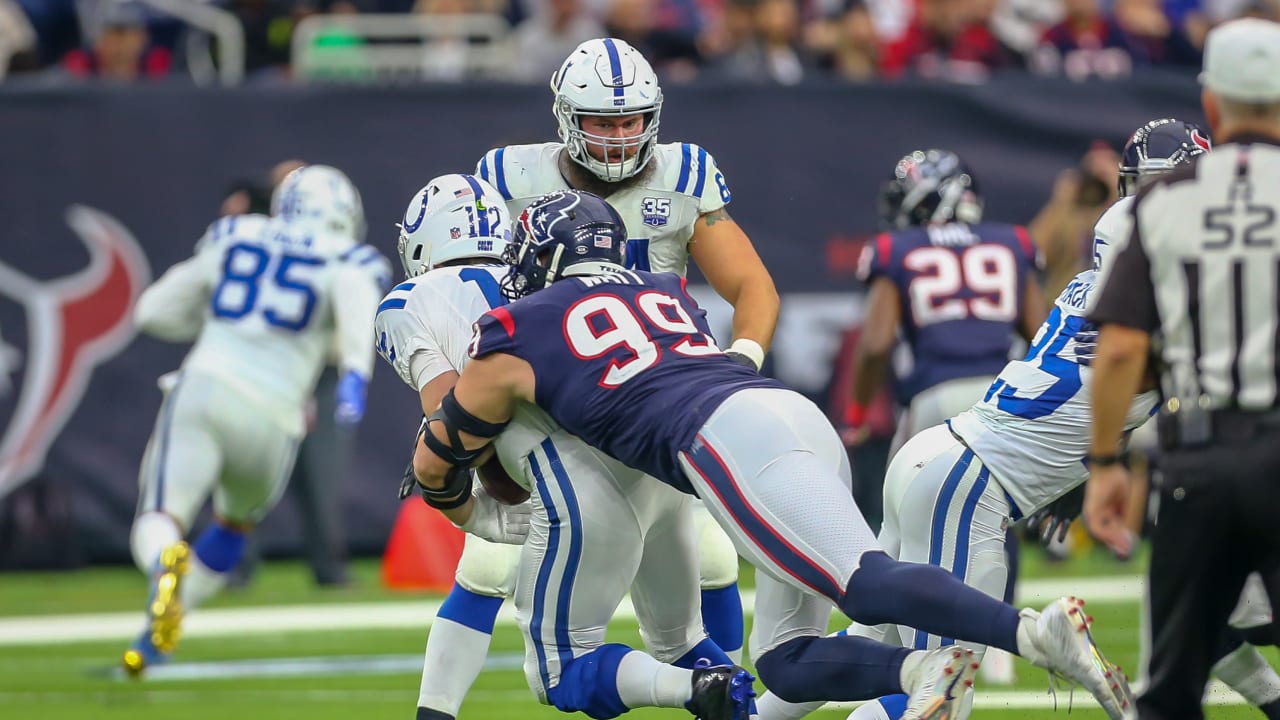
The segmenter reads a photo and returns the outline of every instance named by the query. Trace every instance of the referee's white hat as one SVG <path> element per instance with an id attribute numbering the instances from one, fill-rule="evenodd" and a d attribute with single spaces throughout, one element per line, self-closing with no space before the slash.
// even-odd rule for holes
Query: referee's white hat
<path id="1" fill-rule="evenodd" d="M 1280 100 L 1280 23 L 1254 18 L 1246 18 L 1228 22 L 1215 28 L 1208 33 L 1204 54 L 1203 71 L 1199 77 L 1201 83 L 1220 97 L 1241 102 L 1266 103 Z"/>

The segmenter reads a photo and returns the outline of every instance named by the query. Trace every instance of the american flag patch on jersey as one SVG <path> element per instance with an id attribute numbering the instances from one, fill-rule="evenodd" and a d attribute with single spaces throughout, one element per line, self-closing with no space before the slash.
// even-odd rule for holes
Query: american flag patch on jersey
<path id="1" fill-rule="evenodd" d="M 465 187 L 460 189 L 455 190 L 454 193 L 455 198 L 459 198 L 466 195 L 470 195 L 473 193 L 469 187 Z"/>
<path id="2" fill-rule="evenodd" d="M 598 248 L 607 248 L 611 247 L 613 240 L 611 235 L 596 234 L 594 238 L 594 246 Z"/>

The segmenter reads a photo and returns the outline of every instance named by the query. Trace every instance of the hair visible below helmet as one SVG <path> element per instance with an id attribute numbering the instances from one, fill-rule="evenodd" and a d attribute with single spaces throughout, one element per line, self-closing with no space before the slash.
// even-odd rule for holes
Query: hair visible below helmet
<path id="1" fill-rule="evenodd" d="M 484 180 L 465 174 L 450 174 L 435 178 L 415 194 L 409 204 L 400 227 L 398 251 L 406 277 L 415 277 L 444 262 L 465 259 L 486 259 L 501 260 L 511 237 L 509 212 L 501 194 Z"/>
<path id="2" fill-rule="evenodd" d="M 930 149 L 910 153 L 899 160 L 895 168 L 893 178 L 882 186 L 880 197 L 880 216 L 883 227 L 888 230 L 946 222 L 979 223 L 982 217 L 983 203 L 975 177 L 958 155 L 946 150 Z"/>
<path id="3" fill-rule="evenodd" d="M 512 300 L 522 297 L 564 277 L 615 272 L 623 268 L 627 238 L 625 224 L 616 210 L 603 199 L 591 193 L 577 190 L 565 190 L 544 195 L 523 211 L 516 224 L 513 241 L 504 260 L 513 267 L 502 285 L 503 293 Z"/>
<path id="4" fill-rule="evenodd" d="M 554 94 L 553 113 L 558 123 L 558 133 L 571 159 L 605 181 L 615 182 L 634 176 L 651 161 L 659 127 L 662 94 L 656 74 L 640 52 L 623 40 L 603 38 L 584 42 L 570 54 L 551 78 L 551 88 Z M 616 117 L 644 114 L 644 130 L 636 137 L 616 138 L 590 134 L 583 130 L 581 121 L 584 116 Z M 606 149 L 605 160 L 600 160 L 588 153 L 588 143 Z M 607 160 L 609 150 L 624 152 L 624 160 L 617 161 Z"/>
<path id="5" fill-rule="evenodd" d="M 303 225 L 311 230 L 350 238 L 353 243 L 363 242 L 365 231 L 365 221 L 360 194 L 347 176 L 335 168 L 324 165 L 307 165 L 290 172 L 274 191 L 271 202 L 271 214 L 293 224 Z"/>
<path id="6" fill-rule="evenodd" d="M 1121 198 L 1135 194 L 1141 181 L 1147 178 L 1166 173 L 1178 166 L 1188 164 L 1196 157 L 1212 149 L 1208 133 L 1195 124 L 1171 118 L 1152 120 L 1136 130 L 1124 147 L 1121 156 L 1118 191 Z"/>

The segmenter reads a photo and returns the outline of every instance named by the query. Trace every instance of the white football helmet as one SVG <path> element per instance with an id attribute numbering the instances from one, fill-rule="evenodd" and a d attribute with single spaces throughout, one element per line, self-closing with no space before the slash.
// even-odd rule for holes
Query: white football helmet
<path id="1" fill-rule="evenodd" d="M 559 135 L 571 158 L 605 181 L 615 182 L 633 176 L 644 168 L 651 159 L 658 132 L 662 95 L 656 74 L 641 53 L 621 39 L 604 38 L 590 40 L 579 45 L 552 76 L 551 85 L 554 95 L 553 112 L 557 120 Z M 623 116 L 645 114 L 645 128 L 639 136 L 628 138 L 613 138 L 590 134 L 581 129 L 582 116 Z M 587 151 L 587 142 L 612 150 L 636 151 L 631 156 L 619 161 L 598 160 Z"/>
<path id="2" fill-rule="evenodd" d="M 360 194 L 347 176 L 335 168 L 324 165 L 306 165 L 291 172 L 277 187 L 272 195 L 271 214 L 293 224 L 298 224 L 326 234 L 349 238 L 353 245 L 364 241 L 365 221 Z"/>
<path id="3" fill-rule="evenodd" d="M 415 277 L 446 261 L 485 258 L 500 260 L 511 238 L 510 215 L 502 195 L 484 180 L 466 174 L 450 174 L 434 178 L 411 199 L 400 227 L 398 251 L 406 277 Z"/>

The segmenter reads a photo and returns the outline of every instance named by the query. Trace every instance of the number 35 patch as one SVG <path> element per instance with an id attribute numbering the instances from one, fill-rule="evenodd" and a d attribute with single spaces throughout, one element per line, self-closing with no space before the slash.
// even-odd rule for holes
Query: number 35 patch
<path id="1" fill-rule="evenodd" d="M 645 197 L 641 205 L 643 223 L 652 227 L 666 226 L 670 218 L 671 198 L 663 198 Z"/>

